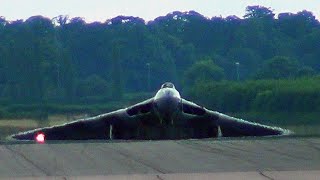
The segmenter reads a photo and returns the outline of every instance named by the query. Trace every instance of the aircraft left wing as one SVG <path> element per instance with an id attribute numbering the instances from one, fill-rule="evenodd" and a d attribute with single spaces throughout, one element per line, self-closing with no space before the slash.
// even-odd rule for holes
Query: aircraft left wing
<path id="1" fill-rule="evenodd" d="M 252 136 L 267 136 L 284 135 L 288 135 L 292 133 L 292 132 L 286 129 L 283 129 L 279 127 L 264 125 L 259 123 L 247 121 L 245 120 L 229 116 L 221 113 L 208 110 L 207 109 L 207 113 L 212 115 L 216 117 L 217 115 L 219 119 L 215 120 L 215 122 L 220 128 L 223 137 L 231 137 Z"/>
<path id="2" fill-rule="evenodd" d="M 11 136 L 13 139 L 22 140 L 35 140 L 36 136 L 41 133 L 45 135 L 45 140 L 77 140 L 100 139 L 109 139 L 109 131 L 110 125 L 115 124 L 120 122 L 118 121 L 123 121 L 125 116 L 125 109 L 120 110 L 90 118 L 77 120 L 72 122 L 50 127 L 46 127 L 32 130 L 15 134 Z"/>
<path id="3" fill-rule="evenodd" d="M 190 114 L 194 114 L 196 122 L 192 123 L 204 123 L 210 126 L 215 126 L 219 127 L 221 131 L 221 135 L 224 137 L 232 137 L 253 136 L 263 136 L 284 135 L 288 135 L 292 133 L 291 131 L 278 127 L 270 126 L 248 121 L 241 119 L 229 116 L 225 114 L 214 111 L 209 110 L 196 104 L 189 101 L 182 99 L 182 108 L 185 113 Z"/>
<path id="4" fill-rule="evenodd" d="M 144 116 L 150 113 L 152 109 L 152 105 L 153 99 L 149 99 L 134 105 L 127 108 L 100 115 L 93 117 L 78 120 L 60 125 L 50 127 L 46 127 L 32 130 L 12 135 L 9 139 L 26 140 L 35 140 L 36 136 L 40 133 L 44 135 L 46 140 L 78 140 L 101 139 L 112 139 L 110 132 L 111 127 L 117 132 L 114 133 L 119 133 L 116 130 L 121 129 L 129 129 L 138 125 L 140 118 L 136 118 L 139 116 Z"/>

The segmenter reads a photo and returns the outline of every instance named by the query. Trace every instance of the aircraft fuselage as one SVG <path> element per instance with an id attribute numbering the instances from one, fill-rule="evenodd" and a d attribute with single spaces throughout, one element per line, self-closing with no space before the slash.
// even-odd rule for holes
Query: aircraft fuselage
<path id="1" fill-rule="evenodd" d="M 178 91 L 174 88 L 164 87 L 166 88 L 161 88 L 156 94 L 154 98 L 154 106 L 155 110 L 159 117 L 161 125 L 162 123 L 169 124 L 173 124 L 174 122 L 175 117 L 181 112 L 181 97 Z"/>

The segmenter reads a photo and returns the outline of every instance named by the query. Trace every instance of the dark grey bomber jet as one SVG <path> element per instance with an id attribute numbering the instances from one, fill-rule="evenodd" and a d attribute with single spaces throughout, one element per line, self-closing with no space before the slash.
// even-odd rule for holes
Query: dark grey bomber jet
<path id="1" fill-rule="evenodd" d="M 290 131 L 277 127 L 273 127 L 251 122 L 236 118 L 214 111 L 209 110 L 196 104 L 181 98 L 179 93 L 172 83 L 168 82 L 163 84 L 154 97 L 124 109 L 119 110 L 89 118 L 77 120 L 72 122 L 56 126 L 41 128 L 12 135 L 11 138 L 19 140 L 34 140 L 38 138 L 37 135 L 41 134 L 41 139 L 52 140 L 78 140 L 101 139 L 175 139 L 220 137 L 263 136 L 286 135 L 290 134 Z"/>

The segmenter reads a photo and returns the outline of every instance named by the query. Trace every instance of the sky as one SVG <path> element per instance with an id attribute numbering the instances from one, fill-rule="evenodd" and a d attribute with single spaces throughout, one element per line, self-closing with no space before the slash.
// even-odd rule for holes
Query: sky
<path id="1" fill-rule="evenodd" d="M 194 10 L 207 17 L 219 16 L 226 17 L 230 15 L 235 15 L 242 18 L 245 13 L 245 8 L 250 5 L 259 5 L 271 8 L 277 14 L 283 12 L 290 12 L 295 13 L 303 10 L 307 10 L 313 12 L 317 19 L 320 20 L 320 0 L 0 0 L 0 16 L 4 16 L 8 20 L 26 19 L 35 15 L 40 15 L 51 18 L 61 15 L 69 15 L 69 17 L 83 17 L 88 22 L 99 21 L 103 22 L 119 15 L 135 16 L 140 17 L 148 21 L 155 19 L 156 17 L 163 16 L 174 11 L 184 11 Z"/>

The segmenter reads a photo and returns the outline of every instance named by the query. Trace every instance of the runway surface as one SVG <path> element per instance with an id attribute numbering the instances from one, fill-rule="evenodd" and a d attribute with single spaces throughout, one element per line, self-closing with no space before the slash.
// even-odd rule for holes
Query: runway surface
<path id="1" fill-rule="evenodd" d="M 291 137 L 286 137 L 282 138 L 267 138 L 217 139 L 195 140 L 118 142 L 54 142 L 45 144 L 17 143 L 4 143 L 0 145 L 0 178 L 32 178 L 40 177 L 49 179 L 55 177 L 59 177 L 62 179 L 71 178 L 105 179 L 106 177 L 116 179 L 130 178 L 131 179 L 185 179 L 185 177 L 206 179 L 219 178 L 228 178 L 245 179 L 249 178 L 260 179 L 301 179 L 315 179 L 320 176 L 320 138 L 314 137 L 305 138 Z"/>

